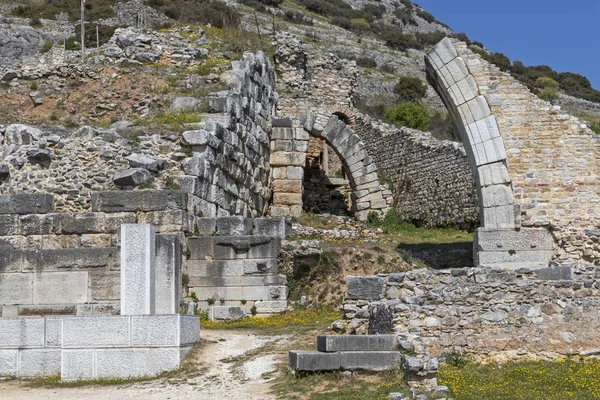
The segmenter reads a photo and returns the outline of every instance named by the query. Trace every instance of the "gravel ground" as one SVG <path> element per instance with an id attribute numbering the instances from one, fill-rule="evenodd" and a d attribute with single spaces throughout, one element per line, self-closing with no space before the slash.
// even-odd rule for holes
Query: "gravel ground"
<path id="1" fill-rule="evenodd" d="M 0 399 L 21 400 L 55 399 L 68 400 L 132 399 L 157 400 L 173 399 L 216 400 L 275 400 L 274 396 L 270 395 L 268 382 L 278 376 L 278 364 L 285 354 L 278 347 L 288 341 L 288 336 L 264 336 L 244 331 L 227 331 L 203 330 L 201 334 L 202 340 L 200 350 L 191 354 L 194 372 L 185 371 L 172 377 L 137 383 L 111 386 L 87 386 L 76 388 L 47 387 L 35 388 L 28 387 L 27 382 L 11 381 L 0 382 Z"/>

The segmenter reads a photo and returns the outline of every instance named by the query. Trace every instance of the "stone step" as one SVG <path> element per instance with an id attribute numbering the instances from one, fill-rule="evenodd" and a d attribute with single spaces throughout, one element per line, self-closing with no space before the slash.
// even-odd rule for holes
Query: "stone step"
<path id="1" fill-rule="evenodd" d="M 321 352 L 357 351 L 392 351 L 398 349 L 397 339 L 396 335 L 326 335 L 317 337 L 317 349 Z"/>
<path id="2" fill-rule="evenodd" d="M 495 251 L 510 250 L 519 251 L 544 250 L 553 251 L 554 241 L 550 232 L 544 228 L 523 228 L 519 231 L 513 230 L 478 228 L 474 239 L 475 249 L 479 251 Z"/>
<path id="3" fill-rule="evenodd" d="M 394 351 L 367 351 L 345 352 L 334 352 L 330 353 L 315 351 L 289 351 L 288 358 L 289 365 L 296 371 L 314 372 L 319 371 L 347 370 L 352 371 L 358 370 L 367 371 L 382 371 L 401 366 L 402 360 L 402 353 Z"/>

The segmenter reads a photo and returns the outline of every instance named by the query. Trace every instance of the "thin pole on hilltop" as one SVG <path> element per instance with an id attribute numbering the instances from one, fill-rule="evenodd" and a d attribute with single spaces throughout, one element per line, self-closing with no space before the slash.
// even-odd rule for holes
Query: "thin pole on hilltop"
<path id="1" fill-rule="evenodd" d="M 85 62 L 85 54 L 84 33 L 84 8 L 85 0 L 81 0 L 81 19 L 80 24 L 81 30 L 80 28 L 81 34 L 81 49 L 82 63 Z"/>

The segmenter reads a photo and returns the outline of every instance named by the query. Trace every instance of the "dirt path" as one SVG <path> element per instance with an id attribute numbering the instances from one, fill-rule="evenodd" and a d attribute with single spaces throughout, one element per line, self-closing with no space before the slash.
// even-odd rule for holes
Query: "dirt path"
<path id="1" fill-rule="evenodd" d="M 150 400 L 183 399 L 206 400 L 275 400 L 275 397 L 269 394 L 268 382 L 278 375 L 278 364 L 285 355 L 284 347 L 290 336 L 265 336 L 245 331 L 225 331 L 203 330 L 200 347 L 190 355 L 191 366 L 175 376 L 137 383 L 111 386 L 88 386 L 76 388 L 45 387 L 37 388 L 28 387 L 26 382 L 12 381 L 0 382 L 0 399 L 21 400 L 62 400 L 139 399 Z"/>

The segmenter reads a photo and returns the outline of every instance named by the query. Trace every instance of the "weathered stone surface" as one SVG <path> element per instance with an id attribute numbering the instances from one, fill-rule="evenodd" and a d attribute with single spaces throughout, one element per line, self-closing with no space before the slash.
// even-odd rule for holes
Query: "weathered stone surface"
<path id="1" fill-rule="evenodd" d="M 211 321 L 229 321 L 241 319 L 246 317 L 246 312 L 245 307 L 239 306 L 211 306 L 208 311 L 208 316 Z"/>
<path id="2" fill-rule="evenodd" d="M 347 297 L 354 299 L 363 299 L 367 300 L 380 299 L 383 297 L 385 289 L 385 281 L 383 278 L 375 277 L 369 277 L 349 276 L 346 278 L 347 284 Z"/>
<path id="3" fill-rule="evenodd" d="M 134 187 L 146 184 L 153 181 L 154 177 L 147 169 L 143 168 L 130 168 L 130 169 L 118 172 L 113 179 L 113 183 L 118 186 L 130 186 Z"/>
<path id="4" fill-rule="evenodd" d="M 121 225 L 121 315 L 136 315 L 155 314 L 155 275 L 156 267 L 155 234 L 153 225 L 135 224 Z"/>
<path id="5" fill-rule="evenodd" d="M 325 353 L 313 351 L 290 351 L 288 357 L 288 363 L 294 370 L 301 371 L 324 371 L 339 370 L 342 365 L 342 356 L 338 353 Z"/>
<path id="6" fill-rule="evenodd" d="M 364 371 L 383 371 L 397 368 L 401 365 L 403 358 L 401 353 L 396 351 L 351 351 L 349 352 L 340 352 L 341 360 L 341 369 L 353 371 L 359 370 Z"/>
<path id="7" fill-rule="evenodd" d="M 14 195 L 4 195 L 0 196 L 0 214 L 42 214 L 52 212 L 54 201 L 53 196 L 48 194 L 16 194 Z"/>
<path id="8" fill-rule="evenodd" d="M 391 351 L 397 349 L 397 340 L 396 335 L 329 335 L 325 336 L 317 336 L 317 347 L 318 351 L 325 352 L 350 351 Z"/>

